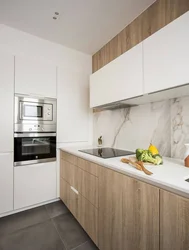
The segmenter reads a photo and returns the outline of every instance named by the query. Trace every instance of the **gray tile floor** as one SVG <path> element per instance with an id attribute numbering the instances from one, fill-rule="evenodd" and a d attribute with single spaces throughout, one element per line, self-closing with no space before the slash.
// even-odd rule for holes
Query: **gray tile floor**
<path id="1" fill-rule="evenodd" d="M 98 249 L 90 239 L 89 237 L 68 210 L 64 204 L 60 201 L 53 203 L 22 212 L 12 215 L 6 217 L 0 218 L 0 250 L 96 250 Z"/>

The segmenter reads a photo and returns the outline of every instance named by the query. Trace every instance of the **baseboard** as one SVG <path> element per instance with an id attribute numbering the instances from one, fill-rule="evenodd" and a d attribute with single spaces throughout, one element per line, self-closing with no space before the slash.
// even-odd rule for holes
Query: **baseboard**
<path id="1" fill-rule="evenodd" d="M 61 200 L 58 198 L 51 200 L 40 203 L 30 206 L 15 210 L 10 211 L 2 214 L 0 214 L 0 218 L 3 217 L 14 214 L 27 210 L 41 206 L 55 202 Z"/>

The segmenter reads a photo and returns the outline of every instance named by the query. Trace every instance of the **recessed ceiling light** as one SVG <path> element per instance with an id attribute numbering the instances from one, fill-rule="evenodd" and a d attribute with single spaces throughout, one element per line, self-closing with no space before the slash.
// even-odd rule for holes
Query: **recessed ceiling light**
<path id="1" fill-rule="evenodd" d="M 55 12 L 55 15 L 59 15 L 59 12 Z"/>
<path id="2" fill-rule="evenodd" d="M 53 19 L 56 20 L 57 20 L 57 17 L 54 16 Z"/>

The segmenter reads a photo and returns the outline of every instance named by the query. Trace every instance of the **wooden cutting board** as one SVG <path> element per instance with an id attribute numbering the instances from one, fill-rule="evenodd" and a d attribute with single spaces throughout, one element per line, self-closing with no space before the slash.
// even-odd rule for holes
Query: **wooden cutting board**
<path id="1" fill-rule="evenodd" d="M 132 162 L 137 162 L 137 158 L 133 156 L 129 157 L 129 160 L 134 161 Z M 150 165 L 148 166 L 152 165 L 150 166 L 155 166 L 153 163 L 143 162 L 144 165 Z"/>

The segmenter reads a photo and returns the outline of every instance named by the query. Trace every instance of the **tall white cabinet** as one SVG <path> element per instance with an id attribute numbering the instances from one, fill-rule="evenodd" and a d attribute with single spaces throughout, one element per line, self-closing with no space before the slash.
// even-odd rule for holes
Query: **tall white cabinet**
<path id="1" fill-rule="evenodd" d="M 182 16 L 171 23 L 153 35 L 144 41 L 144 93 L 149 93 L 173 87 L 189 83 L 189 12 L 188 12 Z"/>
<path id="2" fill-rule="evenodd" d="M 89 138 L 89 117 L 90 113 L 89 104 L 89 76 L 85 73 L 75 71 L 66 69 L 60 67 L 58 68 L 57 83 L 57 143 L 83 142 L 87 142 Z"/>
<path id="3" fill-rule="evenodd" d="M 0 214 L 13 210 L 13 111 L 14 89 L 14 56 L 10 55 L 5 52 L 0 51 L 0 110 L 1 118 L 0 141 L 1 141 L 0 146 Z"/>
<path id="4" fill-rule="evenodd" d="M 39 96 L 56 98 L 56 67 L 55 65 L 40 58 L 33 58 L 26 56 L 27 57 L 15 55 L 15 93 L 26 94 L 33 96 Z"/>

